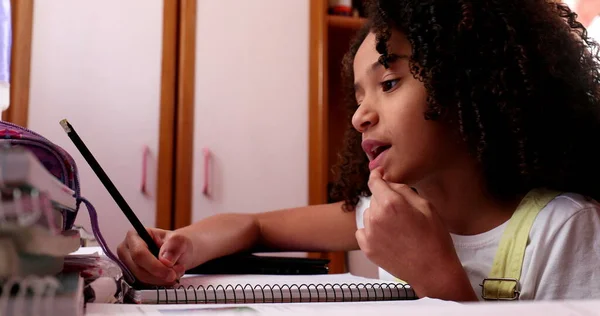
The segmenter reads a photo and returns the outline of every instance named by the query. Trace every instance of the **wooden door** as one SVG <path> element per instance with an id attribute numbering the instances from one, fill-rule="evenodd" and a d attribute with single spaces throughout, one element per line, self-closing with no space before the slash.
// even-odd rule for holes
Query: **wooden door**
<path id="1" fill-rule="evenodd" d="M 33 0 L 11 0 L 12 28 L 12 37 L 10 81 L 10 105 L 8 109 L 2 113 L 2 120 L 14 123 L 23 126 L 27 126 L 28 114 L 31 49 L 31 42 L 33 23 Z"/>
<path id="2" fill-rule="evenodd" d="M 337 154 L 341 148 L 344 132 L 349 123 L 346 119 L 347 115 L 343 101 L 343 95 L 341 79 L 341 59 L 348 49 L 351 39 L 364 22 L 364 18 L 327 15 L 328 0 L 311 0 L 311 15 L 309 108 L 309 204 L 320 204 L 330 202 L 328 189 L 333 181 L 332 169 L 337 160 Z M 348 271 L 345 252 L 331 252 L 329 253 L 312 253 L 312 257 L 327 258 L 331 260 L 330 270 L 334 273 L 342 273 Z"/>

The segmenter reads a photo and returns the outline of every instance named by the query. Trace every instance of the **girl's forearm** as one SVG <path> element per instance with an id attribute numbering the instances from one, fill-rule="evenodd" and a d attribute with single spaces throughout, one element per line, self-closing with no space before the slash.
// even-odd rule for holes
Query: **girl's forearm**
<path id="1" fill-rule="evenodd" d="M 212 259 L 242 251 L 256 247 L 260 239 L 260 228 L 253 214 L 218 214 L 197 222 L 193 224 L 177 230 L 177 232 L 185 235 L 191 239 L 193 246 L 193 266 L 185 269 L 192 268 Z"/>

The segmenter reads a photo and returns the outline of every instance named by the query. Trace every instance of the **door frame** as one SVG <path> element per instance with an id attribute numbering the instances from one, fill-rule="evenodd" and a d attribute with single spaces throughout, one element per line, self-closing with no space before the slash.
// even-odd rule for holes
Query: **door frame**
<path id="1" fill-rule="evenodd" d="M 11 22 L 12 40 L 10 66 L 10 95 L 9 106 L 7 110 L 2 112 L 2 120 L 26 127 L 28 120 L 29 91 L 30 81 L 31 49 L 32 41 L 33 19 L 33 12 L 34 0 L 11 0 Z"/>
<path id="2" fill-rule="evenodd" d="M 309 123 L 308 130 L 308 141 L 309 167 L 308 181 L 309 205 L 326 204 L 328 200 L 327 188 L 329 171 L 328 166 L 328 150 L 329 146 L 328 135 L 328 77 L 328 35 L 327 14 L 328 2 L 324 0 L 311 0 L 310 4 L 309 63 L 309 90 L 308 119 Z M 347 273 L 346 252 L 318 252 L 316 253 L 309 253 L 309 257 L 330 259 L 329 267 L 330 273 Z"/>
<path id="3" fill-rule="evenodd" d="M 194 107 L 195 69 L 195 53 L 197 0 L 164 0 L 162 69 L 159 150 L 158 161 L 156 227 L 172 230 L 189 225 L 191 221 L 191 211 L 192 191 Z"/>

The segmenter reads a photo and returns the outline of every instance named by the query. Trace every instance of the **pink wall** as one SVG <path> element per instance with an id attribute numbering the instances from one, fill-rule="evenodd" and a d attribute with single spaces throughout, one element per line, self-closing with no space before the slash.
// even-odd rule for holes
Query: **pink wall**
<path id="1" fill-rule="evenodd" d="M 146 144 L 156 156 L 158 143 L 159 102 L 162 38 L 162 0 L 114 0 L 92 1 L 70 0 L 44 0 L 34 2 L 34 17 L 30 96 L 29 127 L 62 146 L 72 154 L 78 165 L 81 178 L 82 192 L 97 208 L 104 237 L 114 250 L 131 226 L 100 182 L 60 127 L 59 120 L 66 117 L 73 125 L 114 183 L 145 225 L 155 226 L 155 200 L 140 193 L 142 150 Z M 76 222 L 90 228 L 86 209 L 81 209 Z"/>
<path id="2" fill-rule="evenodd" d="M 284 1 L 278 0 L 244 1 L 227 0 L 223 1 L 198 1 L 197 29 L 194 154 L 193 221 L 215 214 L 226 212 L 257 212 L 306 205 L 308 200 L 307 170 L 308 158 L 308 78 L 309 46 L 309 0 Z M 202 150 L 205 146 L 213 152 L 214 157 L 211 181 L 212 197 L 206 197 L 201 192 L 204 176 Z"/>

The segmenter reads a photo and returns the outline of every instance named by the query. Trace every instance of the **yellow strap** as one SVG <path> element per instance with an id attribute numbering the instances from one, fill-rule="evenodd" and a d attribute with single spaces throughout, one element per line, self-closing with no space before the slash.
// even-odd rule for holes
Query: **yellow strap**
<path id="1" fill-rule="evenodd" d="M 538 213 L 553 199 L 559 194 L 559 192 L 540 189 L 536 189 L 529 192 L 523 199 L 512 216 L 500 241 L 489 277 L 483 280 L 482 298 L 486 299 L 497 300 L 511 300 L 518 299 L 520 292 L 519 283 L 525 250 L 529 236 L 529 232 Z"/>

